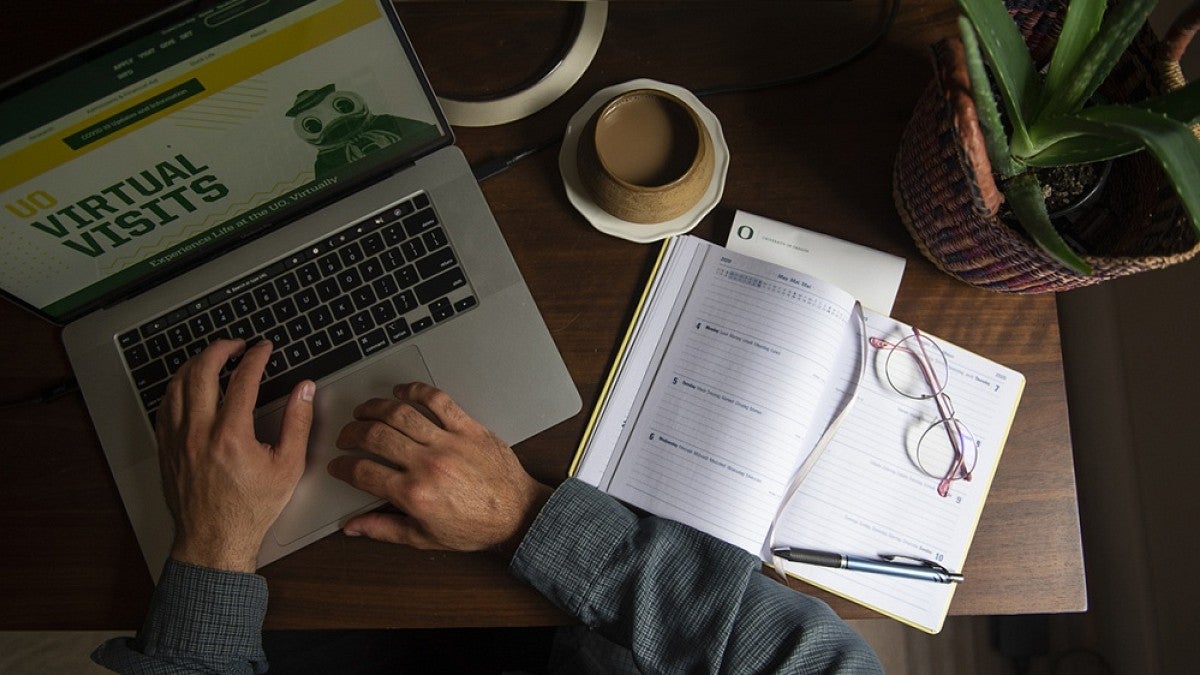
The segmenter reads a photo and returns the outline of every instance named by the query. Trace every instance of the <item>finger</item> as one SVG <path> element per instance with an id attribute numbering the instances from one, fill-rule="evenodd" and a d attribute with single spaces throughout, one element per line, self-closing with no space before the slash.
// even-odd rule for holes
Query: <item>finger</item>
<path id="1" fill-rule="evenodd" d="M 442 430 L 441 428 L 422 413 L 409 404 L 393 399 L 371 399 L 355 408 L 353 415 L 356 419 L 365 421 L 376 420 L 383 422 L 417 442 L 424 444 L 430 444 Z"/>
<path id="2" fill-rule="evenodd" d="M 368 421 L 354 421 L 346 424 L 340 431 L 335 444 L 341 450 L 360 450 L 374 454 L 395 464 L 402 466 L 408 465 L 417 446 L 414 441 L 385 423 L 374 420 Z"/>
<path id="3" fill-rule="evenodd" d="M 473 420 L 446 392 L 432 385 L 421 382 L 412 382 L 405 385 L 397 385 L 392 392 L 399 400 L 416 403 L 426 408 L 433 414 L 436 421 L 444 428 L 449 431 L 460 431 Z"/>
<path id="4" fill-rule="evenodd" d="M 353 518 L 343 526 L 343 531 L 350 536 L 366 536 L 375 540 L 411 546 L 423 549 L 443 548 L 429 537 L 415 520 L 403 514 L 367 513 Z"/>
<path id="5" fill-rule="evenodd" d="M 303 469 L 313 414 L 313 401 L 315 394 L 315 383 L 307 380 L 297 385 L 293 390 L 284 411 L 279 438 L 275 448 L 277 456 L 294 469 L 297 477 Z"/>
<path id="6" fill-rule="evenodd" d="M 398 482 L 401 475 L 399 471 L 386 467 L 379 463 L 369 459 L 360 457 L 340 456 L 332 460 L 327 466 L 327 470 L 332 476 L 353 486 L 383 499 L 387 499 L 397 506 L 403 507 L 398 501 L 400 496 Z"/>
<path id="7" fill-rule="evenodd" d="M 210 420 L 214 415 L 220 398 L 219 377 L 221 369 L 228 360 L 242 351 L 245 345 L 244 340 L 219 340 L 211 344 L 182 366 L 173 379 L 175 391 L 171 392 L 169 387 L 168 394 L 174 394 L 176 404 L 180 405 L 189 417 L 202 420 Z"/>
<path id="8" fill-rule="evenodd" d="M 240 362 L 232 374 L 228 383 L 224 402 L 221 409 L 221 416 L 226 420 L 232 420 L 240 424 L 252 425 L 253 413 L 257 398 L 259 386 L 265 366 L 270 357 L 272 346 L 270 341 L 264 339 L 247 349 Z"/>

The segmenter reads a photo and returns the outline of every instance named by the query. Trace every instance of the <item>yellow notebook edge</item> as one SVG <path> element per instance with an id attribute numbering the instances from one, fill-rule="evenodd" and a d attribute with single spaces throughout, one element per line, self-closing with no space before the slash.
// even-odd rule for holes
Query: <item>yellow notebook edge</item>
<path id="1" fill-rule="evenodd" d="M 875 606 L 811 580 L 792 571 L 786 571 L 787 575 L 820 589 L 871 610 L 881 615 L 922 631 L 929 634 L 937 634 L 941 631 L 957 586 L 953 585 L 940 614 L 941 619 L 936 626 L 925 626 L 914 621 L 886 611 Z M 985 497 L 980 503 L 974 515 L 970 532 L 967 539 L 967 552 L 972 543 L 992 484 L 1006 445 L 1026 384 L 1026 377 L 1017 371 L 1013 370 L 1020 377 L 1020 381 L 1014 403 L 1010 410 L 1007 424 L 998 444 L 996 458 L 988 477 L 984 492 Z M 774 567 L 767 563 L 768 567 Z"/>
<path id="2" fill-rule="evenodd" d="M 567 473 L 569 478 L 575 475 L 583 458 L 588 443 L 593 435 L 601 412 L 604 407 L 621 366 L 624 361 L 633 335 L 642 318 L 650 292 L 659 275 L 664 258 L 672 238 L 663 239 L 650 275 L 643 289 L 642 293 L 601 391 Z"/>

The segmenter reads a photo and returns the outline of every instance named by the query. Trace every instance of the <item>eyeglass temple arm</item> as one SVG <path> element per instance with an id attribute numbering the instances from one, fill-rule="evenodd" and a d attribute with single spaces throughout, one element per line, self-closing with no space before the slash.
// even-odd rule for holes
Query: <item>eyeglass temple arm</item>
<path id="1" fill-rule="evenodd" d="M 920 349 L 920 355 L 907 349 L 916 359 L 923 374 L 933 393 L 933 399 L 954 452 L 954 458 L 949 469 L 938 484 L 937 492 L 943 497 L 948 494 L 950 483 L 956 475 L 962 472 L 964 480 L 970 480 L 970 472 L 964 471 L 965 453 L 961 436 L 955 432 L 954 426 L 950 423 L 955 417 L 949 398 L 944 392 L 944 384 L 939 381 L 937 374 L 933 369 L 918 328 L 914 327 L 912 332 L 917 338 L 916 343 Z"/>

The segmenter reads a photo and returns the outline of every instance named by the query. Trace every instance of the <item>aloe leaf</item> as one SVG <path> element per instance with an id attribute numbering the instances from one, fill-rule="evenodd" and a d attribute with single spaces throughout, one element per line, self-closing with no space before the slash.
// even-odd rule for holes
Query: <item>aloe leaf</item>
<path id="1" fill-rule="evenodd" d="M 1038 121 L 1078 111 L 1093 94 L 1110 72 L 1141 29 L 1158 0 L 1124 0 L 1113 6 L 1096 36 L 1090 43 L 1063 87 L 1058 89 L 1046 88 L 1046 104 L 1037 116 Z"/>
<path id="2" fill-rule="evenodd" d="M 1058 117 L 1040 122 L 1031 130 L 1031 135 L 1040 142 L 1031 154 L 1018 160 L 1025 165 L 1037 167 L 1062 166 L 1114 159 L 1145 148 L 1143 142 L 1137 136 L 1108 132 L 1098 136 L 1094 123 L 1076 115 Z M 1200 82 L 1193 82 L 1178 90 L 1126 106 L 1163 115 L 1181 123 L 1189 125 L 1200 122 Z M 1102 110 L 1111 106 L 1094 106 L 1086 110 Z"/>
<path id="3" fill-rule="evenodd" d="M 1125 138 L 1116 138 L 1091 134 L 1065 137 L 1022 161 L 1028 166 L 1042 168 L 1062 166 L 1070 166 L 1115 159 L 1143 150 L 1144 146 L 1138 141 Z"/>
<path id="4" fill-rule="evenodd" d="M 957 0 L 959 6 L 971 21 L 995 79 L 1012 128 L 1012 144 L 1017 148 L 1028 146 L 1028 124 L 1033 118 L 1041 98 L 1041 84 L 1026 45 L 1015 23 L 1000 0 Z"/>
<path id="5" fill-rule="evenodd" d="M 1196 230 L 1200 233 L 1200 144 L 1188 125 L 1156 112 L 1130 106 L 1102 106 L 1081 111 L 1078 115 L 1080 119 L 1093 124 L 1094 133 L 1120 138 L 1133 139 L 1143 144 L 1160 162 L 1190 217 Z"/>
<path id="6" fill-rule="evenodd" d="M 1020 168 L 1011 156 L 1006 134 L 995 96 L 987 76 L 975 31 L 970 22 L 964 17 L 960 17 L 958 22 L 960 28 L 973 99 L 983 135 L 986 150 L 993 169 L 1004 178 L 1010 177 L 1019 172 Z"/>
<path id="7" fill-rule="evenodd" d="M 1054 227 L 1050 219 L 1040 185 L 1035 175 L 1029 172 L 1015 177 L 1005 183 L 1002 189 L 1011 208 L 1025 230 L 1039 247 L 1057 261 L 1081 274 L 1090 275 L 1093 268 L 1071 249 Z"/>
<path id="8" fill-rule="evenodd" d="M 1200 122 L 1200 80 L 1189 83 L 1183 87 L 1163 95 L 1147 99 L 1130 105 L 1163 114 L 1177 121 L 1189 124 Z"/>
<path id="9" fill-rule="evenodd" d="M 1064 88 L 1069 80 L 1074 76 L 1074 71 L 1088 46 L 1096 35 L 1100 27 L 1104 15 L 1106 4 L 1105 0 L 1072 0 L 1068 5 L 1063 26 L 1048 68 L 1043 91 L 1056 91 Z"/>

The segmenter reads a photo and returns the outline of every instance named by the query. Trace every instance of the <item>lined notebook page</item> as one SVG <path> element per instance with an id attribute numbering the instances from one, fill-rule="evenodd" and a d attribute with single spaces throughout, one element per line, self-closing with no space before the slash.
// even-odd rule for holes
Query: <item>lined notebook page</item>
<path id="1" fill-rule="evenodd" d="M 936 493 L 938 479 L 924 475 L 908 457 L 921 435 L 938 417 L 934 402 L 907 399 L 890 388 L 884 373 L 885 354 L 873 348 L 855 405 L 832 442 L 807 477 L 782 520 L 775 540 L 779 544 L 873 557 L 882 554 L 902 554 L 935 561 L 953 571 L 960 572 L 1025 380 L 1021 374 L 937 339 L 946 354 L 950 373 L 945 391 L 950 396 L 958 416 L 979 442 L 977 466 L 971 481 L 953 480 L 948 497 Z M 956 586 L 788 563 L 788 573 L 930 632 L 939 631 Z M 908 327 L 887 317 L 868 312 L 868 333 L 894 342 L 912 333 Z"/>
<path id="2" fill-rule="evenodd" d="M 696 281 L 683 307 L 649 388 L 644 391 L 616 446 L 624 449 L 606 489 L 613 495 L 638 507 L 690 525 L 758 554 L 791 473 L 811 449 L 804 446 L 815 412 L 835 373 L 832 365 L 840 351 L 854 299 L 843 291 L 810 278 L 800 279 L 773 265 L 705 245 Z"/>

